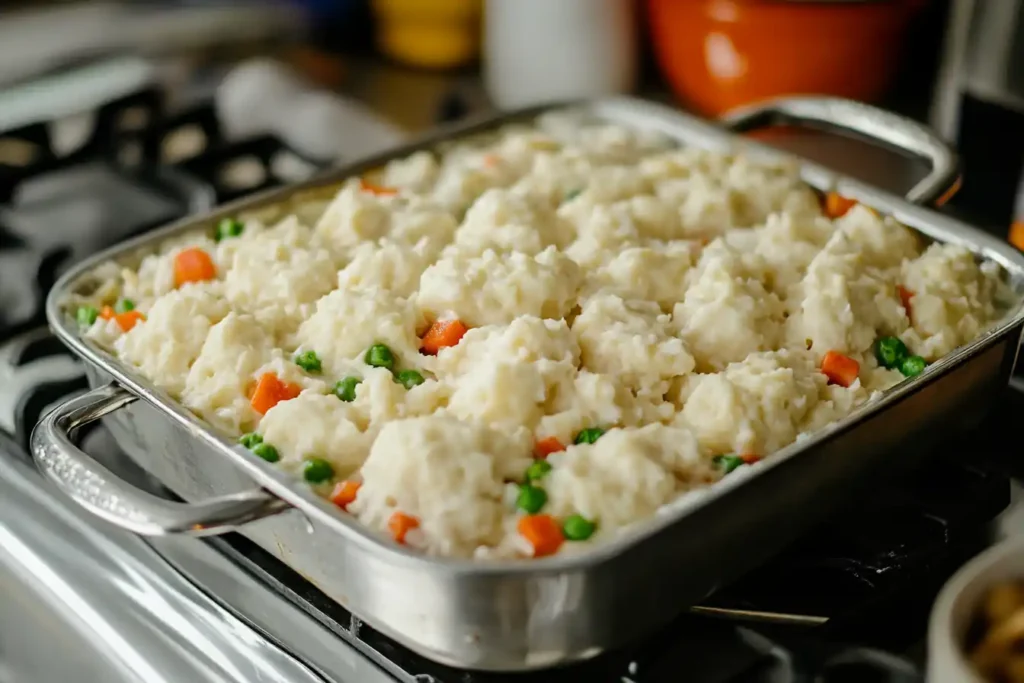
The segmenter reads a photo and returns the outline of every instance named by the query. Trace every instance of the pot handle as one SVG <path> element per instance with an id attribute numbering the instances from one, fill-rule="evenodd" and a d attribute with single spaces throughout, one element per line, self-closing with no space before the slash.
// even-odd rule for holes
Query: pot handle
<path id="1" fill-rule="evenodd" d="M 56 407 L 39 422 L 31 435 L 31 453 L 38 469 L 65 494 L 92 513 L 120 527 L 144 536 L 179 534 L 206 536 L 229 532 L 241 525 L 291 509 L 290 505 L 262 490 L 254 490 L 210 499 L 195 503 L 181 503 L 164 500 L 143 491 L 124 481 L 77 447 L 74 438 L 76 430 L 134 402 L 138 398 L 117 384 L 108 384 L 71 399 Z"/>
<path id="2" fill-rule="evenodd" d="M 849 99 L 813 97 L 780 98 L 735 109 L 724 115 L 721 120 L 733 132 L 740 133 L 771 126 L 788 124 L 853 135 L 895 150 L 924 159 L 930 164 L 929 174 L 907 192 L 906 199 L 914 203 L 940 206 L 946 202 L 959 190 L 961 182 L 958 157 L 955 151 L 930 129 L 906 117 Z"/>

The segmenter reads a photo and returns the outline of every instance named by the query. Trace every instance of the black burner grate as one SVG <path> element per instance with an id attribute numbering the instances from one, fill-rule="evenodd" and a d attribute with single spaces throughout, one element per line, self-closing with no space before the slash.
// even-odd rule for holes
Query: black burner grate
<path id="1" fill-rule="evenodd" d="M 759 612 L 791 613 L 824 623 L 838 621 L 870 607 L 871 602 L 887 603 L 906 587 L 928 579 L 953 546 L 969 542 L 979 528 L 999 514 L 1009 503 L 1009 489 L 1005 477 L 942 461 L 916 473 L 913 479 L 877 493 L 868 507 L 849 512 L 818 533 L 798 544 L 785 558 L 715 597 L 708 607 Z"/>
<path id="2" fill-rule="evenodd" d="M 60 398 L 85 387 L 83 372 L 45 330 L 43 306 L 46 294 L 65 267 L 101 249 L 135 235 L 250 192 L 269 188 L 313 173 L 320 167 L 269 135 L 230 143 L 224 139 L 212 106 L 204 105 L 170 116 L 164 110 L 160 93 L 148 88 L 108 103 L 93 112 L 83 113 L 89 128 L 80 147 L 62 152 L 57 132 L 68 121 L 44 121 L 0 133 L 0 394 L 0 430 L 8 430 L 25 447 L 29 432 L 46 408 Z M 256 171 L 232 181 L 230 167 L 247 163 Z M 191 128 L 200 132 L 189 140 L 180 137 Z"/>
<path id="3" fill-rule="evenodd" d="M 323 162 L 312 159 L 286 146 L 275 136 L 261 135 L 238 141 L 229 141 L 225 137 L 213 105 L 206 103 L 166 119 L 150 133 L 146 145 L 158 163 L 180 170 L 190 177 L 200 180 L 213 191 L 218 204 L 225 203 L 249 194 L 273 188 L 308 175 L 323 166 Z M 180 149 L 174 150 L 176 140 Z"/>

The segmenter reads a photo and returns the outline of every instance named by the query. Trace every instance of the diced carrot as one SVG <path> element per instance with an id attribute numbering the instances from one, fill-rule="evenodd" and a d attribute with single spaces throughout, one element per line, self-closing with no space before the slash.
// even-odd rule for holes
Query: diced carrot
<path id="1" fill-rule="evenodd" d="M 288 383 L 282 383 L 284 388 L 282 392 L 282 396 L 281 400 L 290 400 L 299 396 L 302 392 L 302 388 L 299 384 Z"/>
<path id="2" fill-rule="evenodd" d="M 459 319 L 439 320 L 433 323 L 421 339 L 421 352 L 428 355 L 435 355 L 443 348 L 456 346 L 469 329 Z"/>
<path id="3" fill-rule="evenodd" d="M 399 189 L 378 185 L 364 179 L 360 179 L 360 190 L 379 196 L 393 196 L 398 194 Z"/>
<path id="4" fill-rule="evenodd" d="M 764 458 L 761 456 L 754 454 L 741 454 L 739 457 L 747 464 L 752 464 L 757 462 Z"/>
<path id="5" fill-rule="evenodd" d="M 553 453 L 565 450 L 565 446 L 560 442 L 558 438 L 551 436 L 537 441 L 534 448 L 534 454 L 536 458 L 543 459 Z"/>
<path id="6" fill-rule="evenodd" d="M 487 167 L 492 168 L 498 165 L 500 160 L 498 156 L 494 154 L 488 154 L 483 157 L 483 164 Z"/>
<path id="7" fill-rule="evenodd" d="M 178 253 L 175 258 L 174 265 L 175 285 L 179 287 L 186 283 L 207 281 L 215 278 L 217 274 L 216 267 L 208 253 L 198 248 L 189 248 Z"/>
<path id="8" fill-rule="evenodd" d="M 293 399 L 299 395 L 302 390 L 300 386 L 282 381 L 273 373 L 264 373 L 259 379 L 251 398 L 251 406 L 257 413 L 264 414 L 280 402 Z"/>
<path id="9" fill-rule="evenodd" d="M 829 351 L 825 355 L 822 361 L 821 370 L 828 378 L 830 383 L 844 387 L 848 387 L 854 383 L 857 379 L 859 374 L 859 363 L 855 360 L 835 351 Z"/>
<path id="10" fill-rule="evenodd" d="M 828 217 L 832 219 L 836 219 L 841 217 L 857 204 L 856 201 L 845 197 L 835 192 L 830 192 L 826 194 L 825 203 L 825 212 Z"/>
<path id="11" fill-rule="evenodd" d="M 347 510 L 347 506 L 355 501 L 358 492 L 361 486 L 361 482 L 350 481 L 346 480 L 336 484 L 331 494 L 330 499 L 333 503 L 344 510 Z"/>
<path id="12" fill-rule="evenodd" d="M 1012 224 L 1009 232 L 1008 241 L 1018 249 L 1024 251 L 1024 220 L 1016 221 Z"/>
<path id="13" fill-rule="evenodd" d="M 141 321 L 145 321 L 145 316 L 140 312 L 136 310 L 132 310 L 117 314 L 113 317 L 123 332 L 127 332 L 134 328 L 137 323 Z"/>
<path id="14" fill-rule="evenodd" d="M 411 530 L 419 527 L 420 523 L 417 518 L 399 511 L 395 511 L 388 520 L 388 527 L 395 541 L 404 545 L 407 533 Z"/>
<path id="15" fill-rule="evenodd" d="M 517 527 L 518 533 L 529 542 L 533 549 L 535 558 L 551 555 L 557 552 L 564 540 L 563 532 L 556 520 L 551 515 L 541 514 L 527 515 L 519 520 Z"/>
<path id="16" fill-rule="evenodd" d="M 905 310 L 909 319 L 912 315 L 911 301 L 915 294 L 914 292 L 898 284 L 897 288 L 897 292 L 901 302 L 901 304 Z"/>
<path id="17" fill-rule="evenodd" d="M 101 309 L 98 315 L 98 317 L 104 320 L 110 320 L 115 318 L 116 313 L 113 307 L 108 305 L 104 305 Z"/>

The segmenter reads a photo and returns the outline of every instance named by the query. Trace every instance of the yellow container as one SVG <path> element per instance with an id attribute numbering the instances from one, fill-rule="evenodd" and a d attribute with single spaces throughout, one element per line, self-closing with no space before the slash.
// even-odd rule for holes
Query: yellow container
<path id="1" fill-rule="evenodd" d="M 482 0 L 372 0 L 378 24 L 378 48 L 392 59 L 420 68 L 443 69 L 463 66 L 477 59 L 480 49 Z"/>

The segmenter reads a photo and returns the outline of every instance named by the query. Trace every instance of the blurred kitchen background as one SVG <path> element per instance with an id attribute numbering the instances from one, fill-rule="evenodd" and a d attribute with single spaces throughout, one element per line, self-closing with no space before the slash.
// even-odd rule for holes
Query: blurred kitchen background
<path id="1" fill-rule="evenodd" d="M 91 182 L 108 183 L 141 178 L 179 185 L 198 175 L 213 186 L 212 202 L 306 175 L 319 168 L 378 150 L 443 122 L 544 101 L 625 92 L 666 101 L 707 116 L 765 97 L 796 93 L 830 94 L 867 101 L 930 123 L 962 151 L 966 183 L 949 210 L 1004 237 L 1017 214 L 1024 145 L 1024 51 L 1019 0 L 399 0 L 367 0 L 60 2 L 0 2 L 0 247 L 33 238 L 39 221 L 69 229 L 76 220 L 106 221 L 102 242 L 123 238 L 116 225 L 126 199 L 104 209 L 96 192 L 77 186 L 85 201 L 55 205 L 53 192 L 72 192 L 66 182 L 57 188 L 41 176 L 83 165 L 92 168 Z M 769 139 L 895 191 L 910 186 L 923 169 L 888 152 L 813 132 L 784 132 Z M 175 216 L 176 210 L 154 206 L 146 225 Z M 193 198 L 186 201 L 191 211 L 204 203 Z"/>

